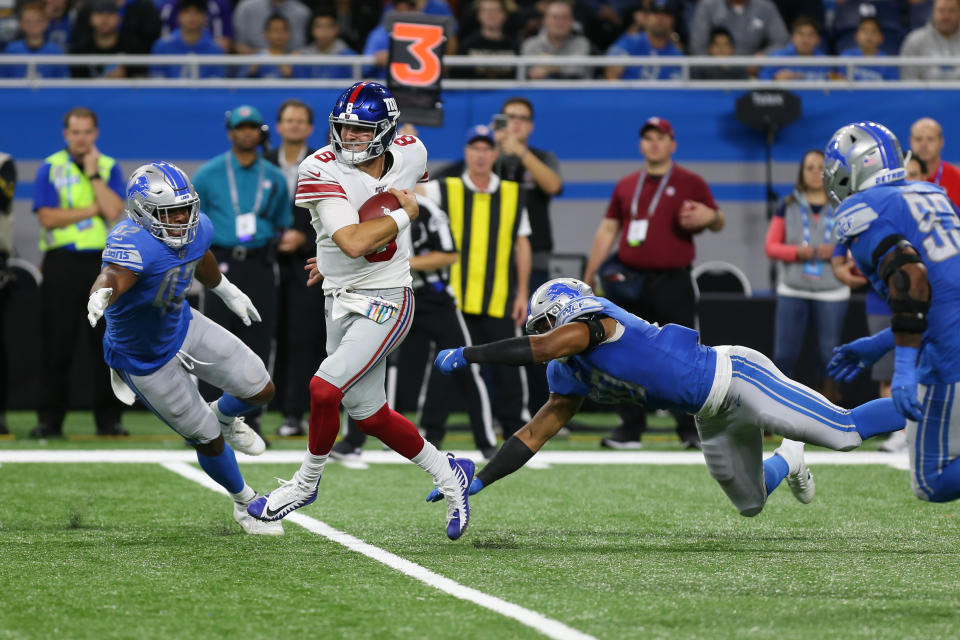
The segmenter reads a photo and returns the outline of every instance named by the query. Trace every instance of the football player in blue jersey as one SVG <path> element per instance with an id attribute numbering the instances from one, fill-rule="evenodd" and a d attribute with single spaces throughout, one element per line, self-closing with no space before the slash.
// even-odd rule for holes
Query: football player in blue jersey
<path id="1" fill-rule="evenodd" d="M 92 287 L 87 307 L 91 327 L 105 315 L 104 358 L 111 368 L 114 391 L 121 400 L 131 405 L 138 396 L 143 404 L 194 447 L 201 467 L 212 479 L 225 488 L 234 500 L 234 518 L 248 534 L 283 535 L 281 522 L 261 522 L 248 515 L 245 508 L 258 494 L 242 479 L 233 450 L 256 456 L 264 451 L 265 443 L 239 416 L 272 399 L 275 388 L 261 359 L 236 337 L 183 302 L 194 275 L 246 323 L 261 320 L 250 299 L 220 273 L 218 262 L 209 249 L 213 233 L 211 221 L 199 209 L 199 199 L 184 171 L 164 161 L 138 167 L 127 183 L 126 219 L 113 227 L 102 255 L 103 267 Z M 222 397 L 208 405 L 201 397 L 191 374 L 224 390 Z"/>
<path id="2" fill-rule="evenodd" d="M 946 502 L 960 498 L 960 404 L 954 404 L 956 384 L 960 377 L 960 332 L 956 326 L 960 316 L 960 217 L 943 189 L 928 182 L 906 182 L 905 162 L 897 138 L 883 125 L 860 121 L 837 130 L 825 151 L 824 186 L 837 207 L 835 222 L 839 240 L 849 248 L 856 264 L 878 293 L 886 298 L 892 312 L 891 328 L 836 348 L 827 370 L 833 378 L 849 381 L 893 348 L 896 362 L 890 391 L 897 411 L 908 419 L 906 423 L 912 489 L 918 498 L 934 502 Z"/>
<path id="3" fill-rule="evenodd" d="M 565 277 L 544 283 L 531 297 L 526 336 L 483 345 L 442 350 L 434 365 L 446 374 L 472 363 L 492 362 L 517 365 L 548 361 L 549 399 L 532 420 L 507 441 L 493 459 L 477 475 L 470 488 L 473 493 L 523 466 L 579 409 L 587 396 L 601 403 L 635 402 L 651 408 L 694 413 L 708 470 L 743 516 L 754 516 L 762 510 L 767 498 L 785 477 L 796 499 L 807 504 L 814 498 L 815 485 L 803 457 L 803 441 L 841 451 L 855 448 L 866 438 L 902 428 L 904 422 L 887 399 L 875 400 L 849 411 L 832 404 L 824 396 L 784 376 L 766 356 L 750 348 L 735 346 L 710 347 L 700 344 L 698 332 L 672 323 L 660 328 L 595 295 L 586 283 Z M 763 430 L 785 436 L 781 446 L 769 457 L 763 460 Z"/>

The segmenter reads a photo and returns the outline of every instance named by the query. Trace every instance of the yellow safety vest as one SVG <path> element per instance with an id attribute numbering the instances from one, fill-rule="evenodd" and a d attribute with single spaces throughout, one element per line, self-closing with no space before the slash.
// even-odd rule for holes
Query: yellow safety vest
<path id="1" fill-rule="evenodd" d="M 89 206 L 95 202 L 95 193 L 90 180 L 71 158 L 67 150 L 62 150 L 44 159 L 49 165 L 49 181 L 57 190 L 59 197 L 59 208 L 74 209 Z M 109 229 L 104 219 L 100 216 L 96 216 L 61 228 L 42 230 L 39 245 L 42 251 L 70 246 L 77 250 L 89 250 L 104 249 Z M 98 162 L 98 172 L 105 182 L 109 181 L 110 173 L 117 161 L 111 157 L 100 154 Z"/>
<path id="2" fill-rule="evenodd" d="M 509 315 L 508 304 L 516 286 L 514 270 L 511 268 L 514 242 L 520 221 L 522 205 L 518 183 L 501 179 L 498 189 L 493 194 L 474 192 L 466 187 L 461 178 L 448 178 L 441 181 L 441 207 L 447 211 L 454 240 L 461 253 L 460 260 L 450 266 L 450 283 L 460 307 L 464 313 L 502 318 Z"/>

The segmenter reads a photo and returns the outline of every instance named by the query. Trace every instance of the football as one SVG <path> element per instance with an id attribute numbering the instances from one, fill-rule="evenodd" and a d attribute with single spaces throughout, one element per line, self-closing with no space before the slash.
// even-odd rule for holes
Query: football
<path id="1" fill-rule="evenodd" d="M 392 194 L 388 192 L 381 192 L 373 196 L 364 202 L 360 207 L 358 211 L 360 223 L 387 215 L 391 211 L 401 208 L 399 200 Z"/>

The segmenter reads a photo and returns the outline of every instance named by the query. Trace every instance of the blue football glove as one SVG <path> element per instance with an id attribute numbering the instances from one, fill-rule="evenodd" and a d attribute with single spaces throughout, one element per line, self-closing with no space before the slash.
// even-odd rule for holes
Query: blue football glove
<path id="1" fill-rule="evenodd" d="M 484 486 L 482 481 L 478 478 L 474 477 L 469 487 L 469 495 L 473 495 L 482 490 Z M 436 486 L 428 495 L 426 499 L 427 502 L 437 502 L 444 498 Z"/>
<path id="2" fill-rule="evenodd" d="M 919 350 L 913 347 L 897 346 L 895 354 L 895 367 L 891 387 L 892 399 L 897 412 L 906 418 L 919 422 L 922 418 L 922 409 L 917 397 L 917 382 L 916 363 Z"/>
<path id="3" fill-rule="evenodd" d="M 858 339 L 850 343 L 836 347 L 833 351 L 833 356 L 827 366 L 827 371 L 829 376 L 839 381 L 850 382 L 854 379 L 865 369 L 873 364 L 894 347 L 893 335 L 891 330 L 887 329 L 875 335 Z"/>
<path id="4" fill-rule="evenodd" d="M 459 347 L 454 349 L 445 349 L 440 351 L 436 357 L 434 365 L 443 374 L 448 375 L 454 372 L 454 370 L 464 367 L 468 364 L 463 355 L 463 347 Z"/>

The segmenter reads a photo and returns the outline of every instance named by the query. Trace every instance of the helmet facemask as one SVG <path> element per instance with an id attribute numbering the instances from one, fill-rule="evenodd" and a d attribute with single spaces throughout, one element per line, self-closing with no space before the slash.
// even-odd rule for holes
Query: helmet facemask
<path id="1" fill-rule="evenodd" d="M 179 249 L 195 240 L 199 223 L 199 198 L 185 174 L 175 166 L 162 162 L 157 162 L 139 168 L 133 173 L 127 187 L 126 210 L 128 217 L 172 249 Z M 189 209 L 185 222 L 172 222 L 171 217 L 184 209 Z"/>
<path id="2" fill-rule="evenodd" d="M 593 289 L 584 282 L 571 278 L 558 278 L 549 281 L 540 286 L 531 296 L 526 327 L 527 332 L 531 334 L 542 334 L 556 328 L 558 315 L 566 305 L 576 298 L 584 296 L 593 296 Z"/>
<path id="3" fill-rule="evenodd" d="M 384 153 L 387 147 L 393 139 L 396 128 L 396 117 L 375 122 L 365 121 L 351 118 L 351 114 L 344 114 L 338 117 L 332 114 L 329 118 L 330 126 L 330 134 L 332 139 L 334 152 L 339 161 L 348 164 L 359 164 L 378 157 Z M 371 130 L 372 136 L 369 141 L 345 141 L 343 137 L 342 128 L 344 124 Z"/>

